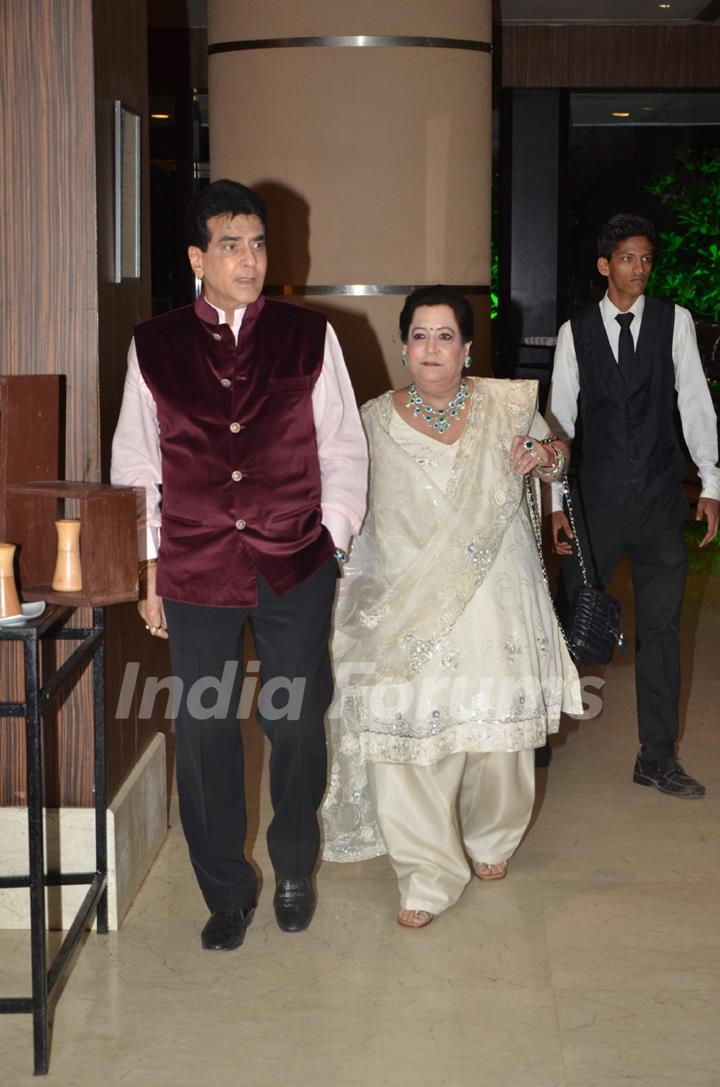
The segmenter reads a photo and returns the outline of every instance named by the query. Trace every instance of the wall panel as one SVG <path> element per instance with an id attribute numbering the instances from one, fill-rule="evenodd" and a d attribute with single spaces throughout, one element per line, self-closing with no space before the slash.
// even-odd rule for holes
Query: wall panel
<path id="1" fill-rule="evenodd" d="M 87 0 L 0 0 L 0 147 L 3 159 L 2 209 L 4 242 L 0 248 L 0 368 L 4 374 L 66 374 L 66 477 L 83 481 L 106 480 L 109 448 L 124 379 L 125 356 L 134 323 L 150 314 L 146 167 L 144 171 L 143 269 L 141 279 L 118 285 L 109 283 L 114 229 L 112 102 L 117 97 L 143 112 L 144 156 L 147 163 L 147 36 L 145 0 L 124 0 L 123 4 Z M 50 805 L 87 805 L 93 802 L 91 777 L 93 753 L 90 682 L 87 671 L 58 713 L 45 722 L 47 800 Z M 113 722 L 112 716 L 124 659 L 142 659 L 144 630 L 132 606 L 108 609 L 107 661 L 109 784 L 112 797 L 156 729 L 151 722 Z M 24 729 L 21 721 L 0 721 L 0 805 L 25 803 Z M 21 659 L 14 646 L 2 645 L 0 655 L 0 688 L 7 699 L 20 698 Z M 46 652 L 69 653 L 63 646 Z"/>
<path id="2" fill-rule="evenodd" d="M 502 27 L 502 82 L 504 87 L 650 88 L 654 89 L 717 88 L 720 83 L 720 26 L 707 24 L 659 26 L 621 25 L 509 25 Z"/>

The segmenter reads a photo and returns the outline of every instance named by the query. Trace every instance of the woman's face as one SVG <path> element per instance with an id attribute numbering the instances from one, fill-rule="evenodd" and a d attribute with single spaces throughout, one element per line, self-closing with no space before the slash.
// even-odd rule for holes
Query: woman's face
<path id="1" fill-rule="evenodd" d="M 410 372 L 417 386 L 430 392 L 436 389 L 444 393 L 446 389 L 457 390 L 470 343 L 464 343 L 452 308 L 448 305 L 417 306 L 414 312 L 410 326 L 407 343 L 404 350 Z"/>

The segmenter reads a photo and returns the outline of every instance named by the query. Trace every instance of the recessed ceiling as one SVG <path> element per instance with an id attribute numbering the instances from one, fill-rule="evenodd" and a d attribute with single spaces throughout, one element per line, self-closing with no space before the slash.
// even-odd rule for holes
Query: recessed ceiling
<path id="1" fill-rule="evenodd" d="M 637 23 L 663 23 L 692 22 L 708 5 L 708 0 L 665 0 L 670 3 L 670 8 L 661 8 L 657 0 L 500 0 L 500 10 L 502 23 Z"/>

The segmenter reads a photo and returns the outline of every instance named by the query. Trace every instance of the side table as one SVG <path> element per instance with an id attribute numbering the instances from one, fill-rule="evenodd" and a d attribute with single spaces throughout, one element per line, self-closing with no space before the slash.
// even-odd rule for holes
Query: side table
<path id="1" fill-rule="evenodd" d="M 29 874 L 0 876 L 0 889 L 28 887 L 30 896 L 32 996 L 0 999 L 0 1013 L 28 1013 L 33 1015 L 34 1053 L 34 1071 L 36 1075 L 47 1074 L 49 1065 L 50 1018 L 75 949 L 86 927 L 97 917 L 97 932 L 108 933 L 104 696 L 104 639 L 103 608 L 93 607 L 91 628 L 68 626 L 75 611 L 73 607 L 50 605 L 39 619 L 15 626 L 0 626 L 0 641 L 22 641 L 24 653 L 24 702 L 0 702 L 0 717 L 24 717 L 26 729 Z M 60 871 L 45 871 L 44 784 L 42 740 L 42 715 L 58 696 L 75 682 L 88 660 L 92 660 L 94 743 L 95 831 L 95 872 L 64 874 Z M 45 887 L 88 884 L 88 891 L 53 961 L 48 964 L 45 898 Z M 41 682 L 39 657 L 41 642 L 54 639 L 80 642 L 67 660 Z"/>

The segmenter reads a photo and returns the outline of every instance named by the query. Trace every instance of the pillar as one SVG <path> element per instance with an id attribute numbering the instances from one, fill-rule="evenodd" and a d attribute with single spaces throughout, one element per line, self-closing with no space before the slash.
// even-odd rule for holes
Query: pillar
<path id="1" fill-rule="evenodd" d="M 442 5 L 426 0 L 364 0 L 309 0 L 301 5 L 287 0 L 261 5 L 245 0 L 209 0 L 208 11 L 211 177 L 231 177 L 259 190 L 269 202 L 269 268 L 267 292 L 325 311 L 339 333 L 360 401 L 403 382 L 397 319 L 405 294 L 417 284 L 450 283 L 467 294 L 476 309 L 475 372 L 489 372 L 490 162 L 491 143 L 491 0 L 449 0 Z"/>

